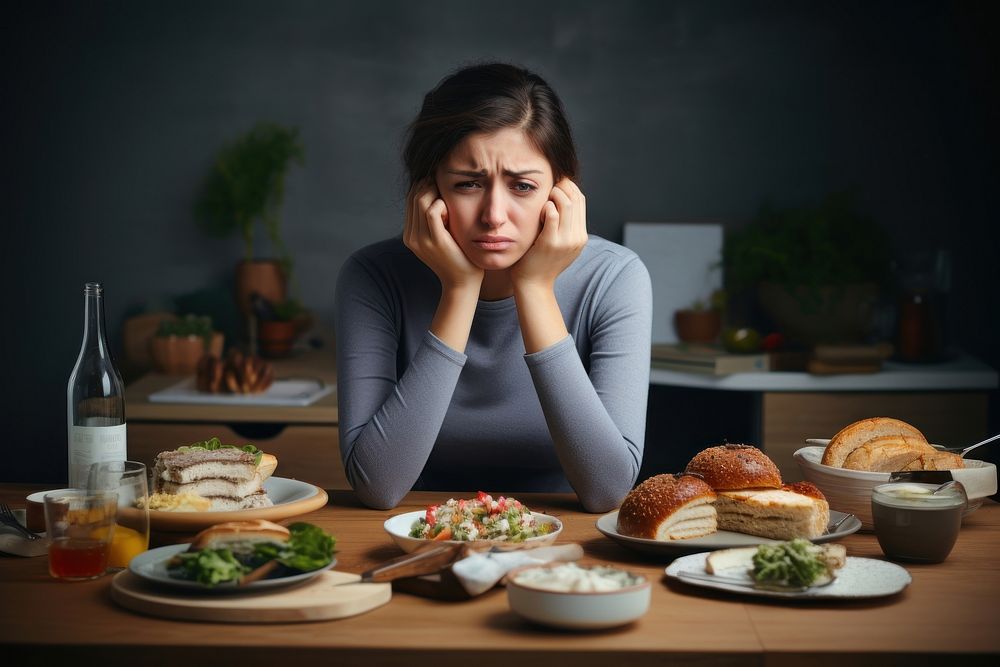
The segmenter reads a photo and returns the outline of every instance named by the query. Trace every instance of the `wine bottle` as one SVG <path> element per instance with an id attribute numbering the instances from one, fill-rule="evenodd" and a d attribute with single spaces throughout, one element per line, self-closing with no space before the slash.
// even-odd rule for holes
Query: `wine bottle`
<path id="1" fill-rule="evenodd" d="M 126 460 L 126 430 L 124 386 L 107 341 L 104 311 L 103 289 L 101 283 L 86 283 L 84 287 L 84 331 L 81 349 L 69 379 L 67 388 L 68 408 L 69 487 L 79 488 L 86 487 L 91 466 L 98 462 Z"/>

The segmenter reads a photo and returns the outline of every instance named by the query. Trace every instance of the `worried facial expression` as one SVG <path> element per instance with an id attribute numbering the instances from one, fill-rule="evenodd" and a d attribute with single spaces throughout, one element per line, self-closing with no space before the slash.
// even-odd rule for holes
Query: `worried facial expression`
<path id="1" fill-rule="evenodd" d="M 553 173 L 548 160 L 531 142 L 523 130 L 505 129 L 492 133 L 478 133 L 470 135 L 457 145 L 437 170 L 436 181 L 439 192 L 447 207 L 449 232 L 472 263 L 487 271 L 507 270 L 530 249 L 540 231 L 542 210 L 553 188 Z"/>

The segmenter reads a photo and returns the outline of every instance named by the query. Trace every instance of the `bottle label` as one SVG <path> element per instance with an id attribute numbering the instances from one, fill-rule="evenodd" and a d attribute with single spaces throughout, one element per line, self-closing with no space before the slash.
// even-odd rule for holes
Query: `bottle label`
<path id="1" fill-rule="evenodd" d="M 71 426 L 69 430 L 69 486 L 75 488 L 86 488 L 90 468 L 94 463 L 126 460 L 126 423 L 112 426 Z"/>

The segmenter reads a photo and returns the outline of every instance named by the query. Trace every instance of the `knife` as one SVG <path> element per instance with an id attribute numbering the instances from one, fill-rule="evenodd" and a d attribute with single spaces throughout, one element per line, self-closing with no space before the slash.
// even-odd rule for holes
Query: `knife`
<path id="1" fill-rule="evenodd" d="M 457 544 L 427 544 L 414 551 L 387 561 L 361 574 L 361 582 L 388 582 L 396 579 L 430 574 L 438 572 L 455 561 L 461 554 L 463 545 Z"/>

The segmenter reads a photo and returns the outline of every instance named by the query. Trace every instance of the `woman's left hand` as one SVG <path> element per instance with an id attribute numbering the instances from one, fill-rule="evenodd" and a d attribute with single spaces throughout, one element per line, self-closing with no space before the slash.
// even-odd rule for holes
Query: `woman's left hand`
<path id="1" fill-rule="evenodd" d="M 586 227 L 586 203 L 584 195 L 577 185 L 566 177 L 554 186 L 542 211 L 541 230 L 533 245 L 523 257 L 511 267 L 511 278 L 516 286 L 535 285 L 551 289 L 556 279 L 578 256 L 589 239 Z"/>

